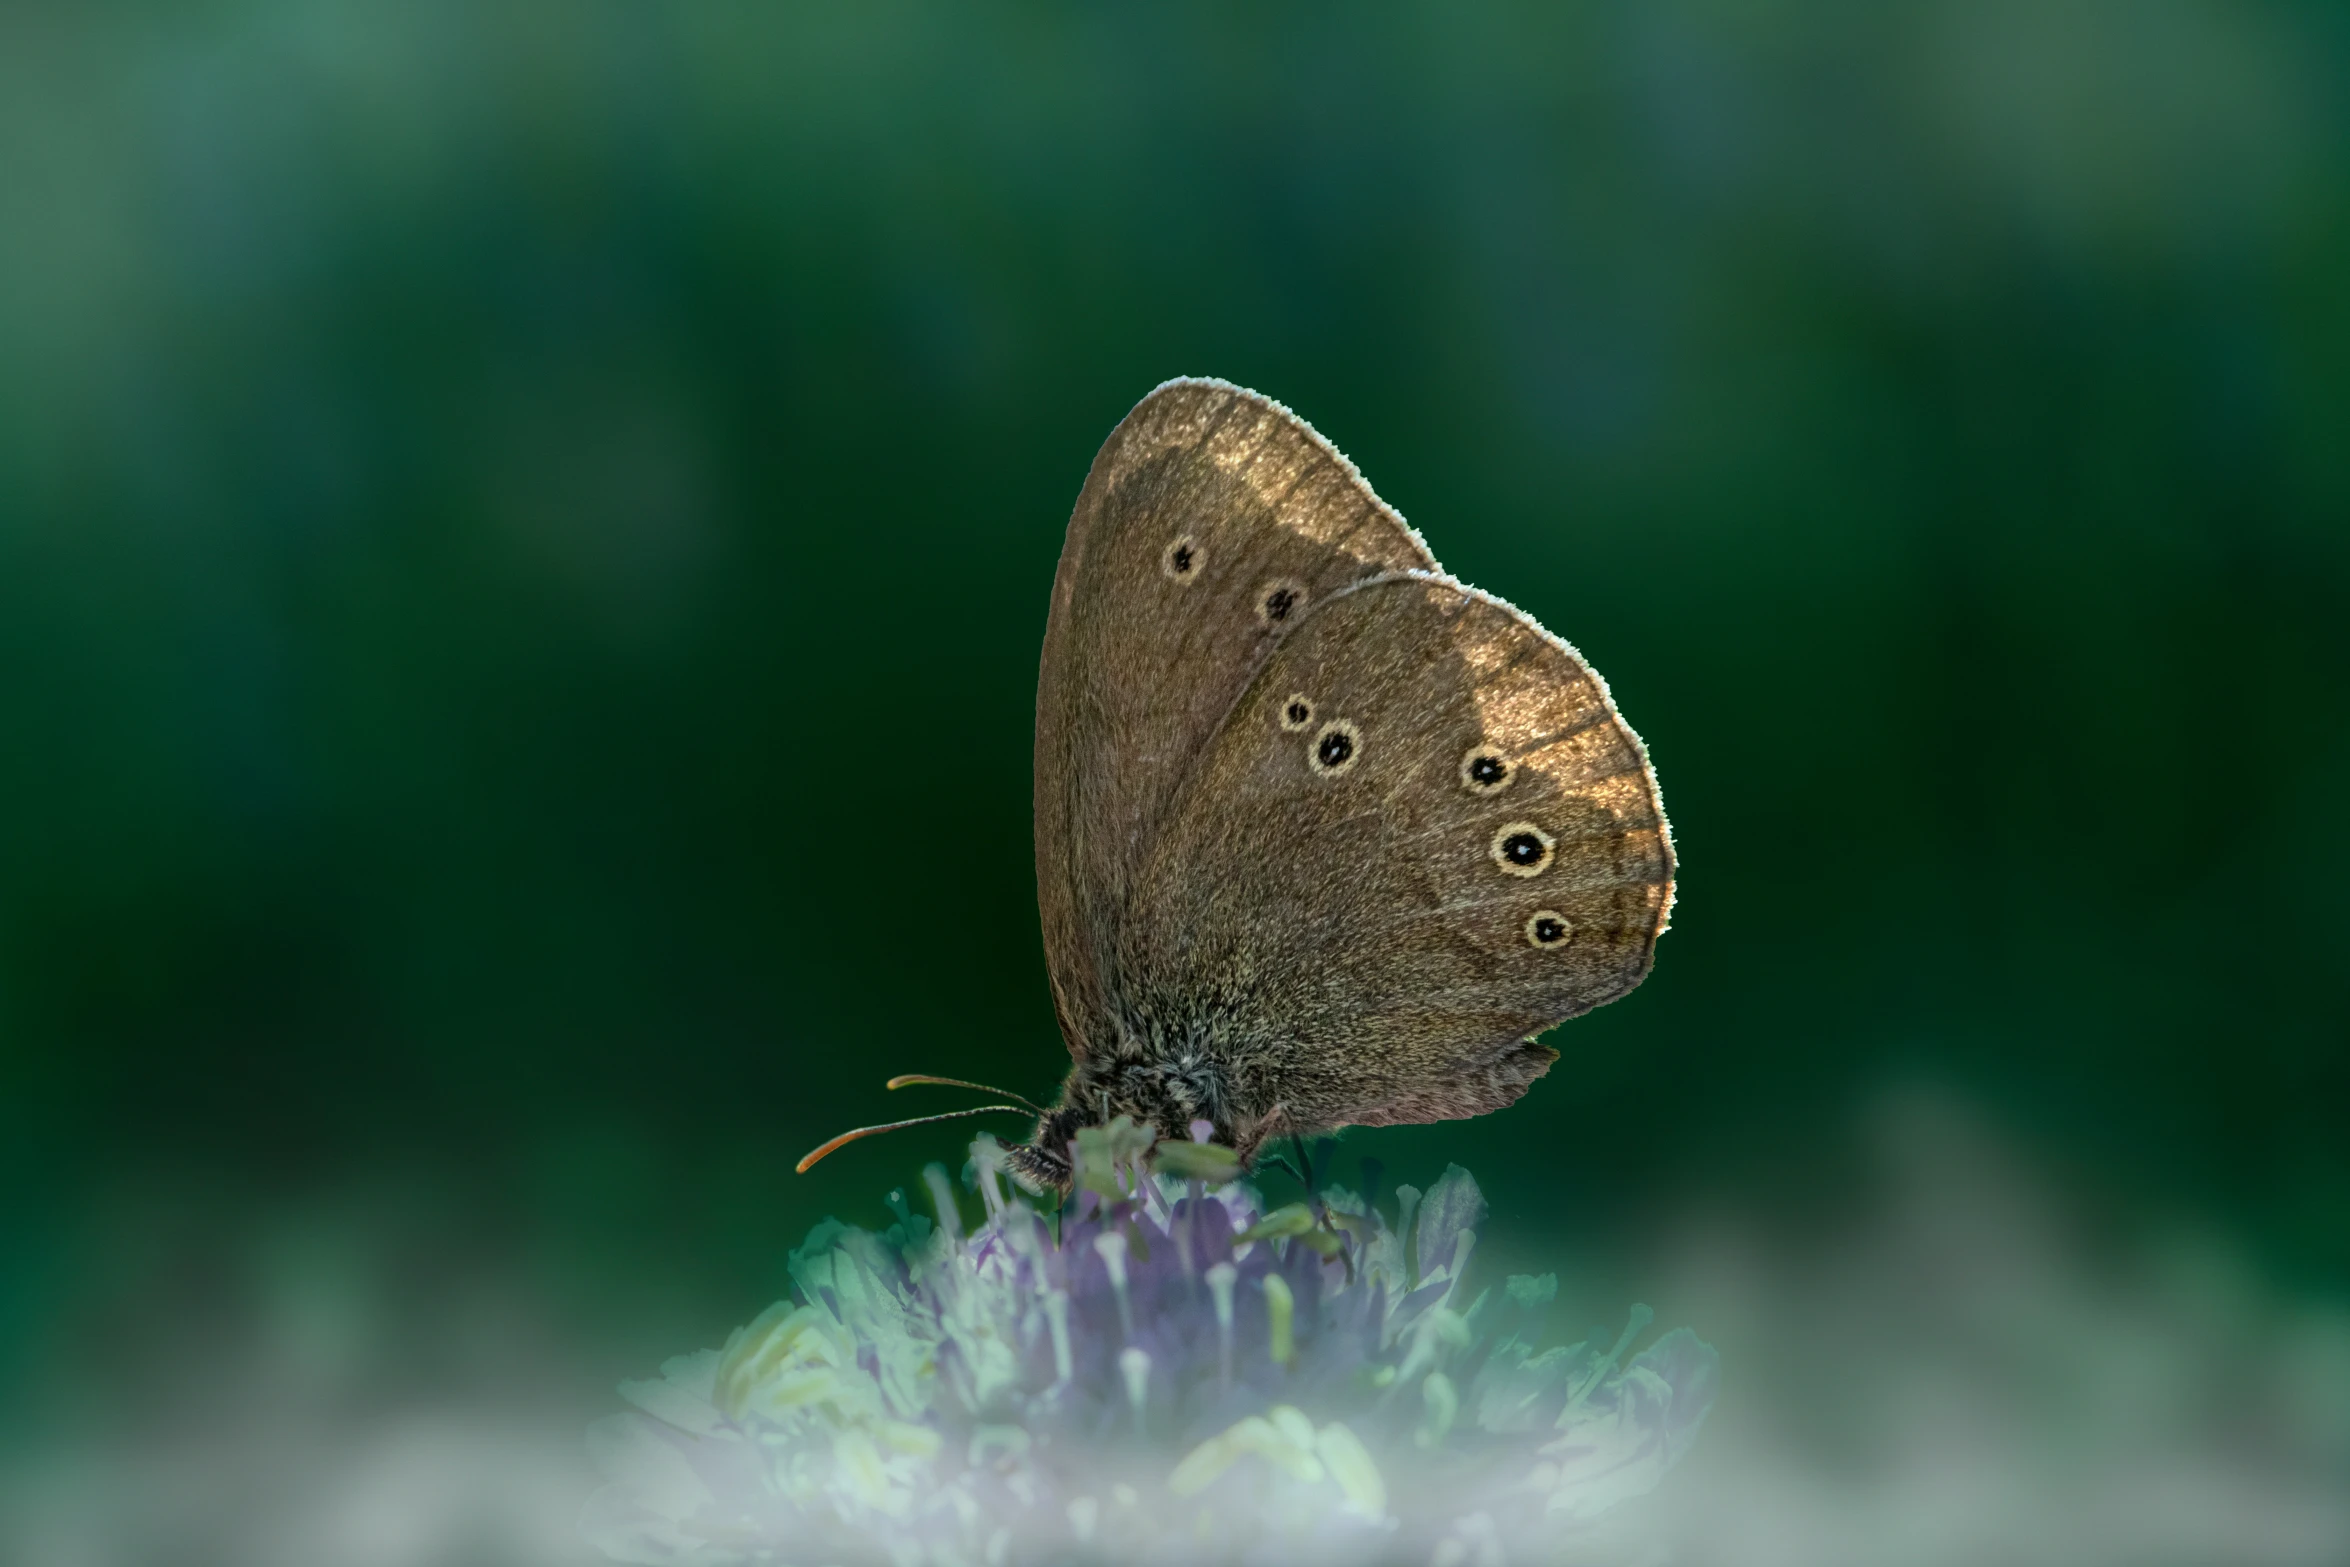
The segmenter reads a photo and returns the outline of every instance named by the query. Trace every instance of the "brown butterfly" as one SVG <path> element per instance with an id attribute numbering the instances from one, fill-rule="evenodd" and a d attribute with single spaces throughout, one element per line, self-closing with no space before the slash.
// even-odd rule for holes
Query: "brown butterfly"
<path id="1" fill-rule="evenodd" d="M 1325 439 L 1276 402 L 1219 380 L 1179 379 L 1156 388 L 1109 435 L 1078 498 L 1060 557 L 1042 658 L 1035 743 L 1035 844 L 1043 931 L 1058 1019 L 1073 1060 L 1060 1101 L 1010 1155 L 1011 1171 L 1032 1188 L 1068 1190 L 1073 1134 L 1122 1115 L 1172 1138 L 1202 1118 L 1248 1161 L 1275 1136 L 1476 1116 L 1511 1104 L 1558 1056 L 1533 1035 L 1627 993 L 1647 975 L 1672 902 L 1675 859 L 1645 749 L 1578 654 L 1514 607 L 1444 575 L 1423 542 Z"/>

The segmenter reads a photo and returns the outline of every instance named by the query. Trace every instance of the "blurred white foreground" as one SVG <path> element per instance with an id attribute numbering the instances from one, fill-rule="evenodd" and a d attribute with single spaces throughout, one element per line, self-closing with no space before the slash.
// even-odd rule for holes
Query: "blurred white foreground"
<path id="1" fill-rule="evenodd" d="M 1790 1238 L 1732 1199 L 1669 1224 L 1658 1250 L 1625 1266 L 1629 1285 L 1722 1350 L 1723 1394 L 1692 1456 L 1656 1496 L 1626 1508 L 1609 1561 L 1674 1560 L 1697 1567 L 1971 1567 L 1978 1565 L 2335 1567 L 2350 1559 L 2350 1311 L 2286 1294 L 2208 1233 L 2092 1235 L 2052 1183 L 1949 1099 L 1922 1094 L 1882 1102 L 1858 1129 L 1865 1175 L 1846 1210 Z M 227 1261 L 192 1309 L 180 1281 L 119 1264 L 73 1284 L 71 1322 L 0 1431 L 0 1560 L 23 1566 L 527 1567 L 591 1561 L 573 1527 L 588 1485 L 580 1428 L 615 1401 L 565 1363 L 561 1335 L 493 1265 L 424 1289 L 373 1262 L 374 1209 L 359 1205 L 322 1226 L 315 1210 L 287 1243 Z M 96 1257 L 139 1257 L 136 1236 L 92 1235 L 80 1249 Z M 134 1227 L 151 1221 L 134 1203 L 103 1222 Z"/>

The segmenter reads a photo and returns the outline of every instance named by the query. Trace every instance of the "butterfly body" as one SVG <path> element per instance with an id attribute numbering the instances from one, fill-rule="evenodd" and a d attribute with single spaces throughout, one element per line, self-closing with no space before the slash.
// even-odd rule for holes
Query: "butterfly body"
<path id="1" fill-rule="evenodd" d="M 1040 903 L 1056 1008 L 1073 1061 L 1060 1104 L 1012 1156 L 1013 1172 L 1033 1187 L 1066 1187 L 1069 1137 L 1122 1114 L 1173 1138 L 1201 1119 L 1246 1158 L 1276 1135 L 1477 1115 L 1512 1102 L 1557 1056 L 1532 1035 L 1630 990 L 1646 973 L 1672 901 L 1672 846 L 1645 753 L 1581 658 L 1517 610 L 1444 575 L 1422 542 L 1331 446 L 1279 405 L 1226 383 L 1184 380 L 1159 387 L 1111 434 L 1079 496 L 1056 579 L 1037 700 L 1036 832 Z"/>

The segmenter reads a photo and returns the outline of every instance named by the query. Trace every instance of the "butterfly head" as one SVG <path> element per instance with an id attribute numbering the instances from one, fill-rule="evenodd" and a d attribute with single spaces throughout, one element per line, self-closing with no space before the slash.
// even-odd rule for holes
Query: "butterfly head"
<path id="1" fill-rule="evenodd" d="M 1004 1171 L 1028 1191 L 1040 1195 L 1050 1192 L 1066 1196 L 1075 1184 L 1071 1146 L 1077 1132 L 1088 1125 L 1100 1124 L 1097 1118 L 1074 1106 L 1065 1106 L 1040 1118 L 1031 1141 L 1006 1148 Z"/>
<path id="2" fill-rule="evenodd" d="M 1194 1121 L 1208 1120 L 1222 1141 L 1228 1131 L 1229 1113 L 1224 1080 L 1217 1067 L 1203 1055 L 1191 1053 L 1151 1060 L 1132 1050 L 1114 1059 L 1088 1058 L 1074 1068 L 1064 1086 L 1062 1104 L 1049 1110 L 1017 1095 L 969 1081 L 926 1074 L 904 1074 L 885 1085 L 892 1090 L 919 1084 L 951 1086 L 995 1094 L 1017 1103 L 994 1104 L 854 1129 L 830 1140 L 799 1161 L 802 1173 L 842 1145 L 877 1133 L 989 1113 L 1032 1113 L 1038 1117 L 1031 1141 L 1007 1148 L 1006 1172 L 1031 1192 L 1068 1194 L 1075 1182 L 1070 1148 L 1079 1131 L 1125 1117 L 1165 1138 L 1186 1138 Z"/>
<path id="3" fill-rule="evenodd" d="M 1089 1056 L 1079 1061 L 1065 1081 L 1061 1106 L 1041 1116 L 1031 1142 L 1008 1149 L 1007 1172 L 1032 1192 L 1069 1192 L 1074 1178 L 1070 1146 L 1079 1131 L 1124 1117 L 1166 1139 L 1186 1139 L 1194 1122 L 1208 1121 L 1215 1141 L 1231 1144 L 1234 1118 L 1229 1086 L 1221 1068 L 1204 1053 L 1182 1052 L 1157 1058 L 1131 1049 L 1113 1057 Z"/>

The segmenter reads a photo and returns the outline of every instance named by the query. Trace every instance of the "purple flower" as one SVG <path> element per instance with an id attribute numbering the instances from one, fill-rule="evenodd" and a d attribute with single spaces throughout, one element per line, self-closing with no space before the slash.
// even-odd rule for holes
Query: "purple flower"
<path id="1" fill-rule="evenodd" d="M 935 1223 L 893 1198 L 900 1222 L 878 1235 L 826 1221 L 790 1259 L 794 1293 L 733 1334 L 723 1349 L 668 1361 L 659 1379 L 622 1385 L 635 1411 L 600 1422 L 590 1434 L 605 1480 L 583 1524 L 611 1558 L 644 1563 L 1513 1561 L 1556 1555 L 1586 1519 L 1653 1486 L 1693 1440 L 1717 1385 L 1718 1357 L 1685 1329 L 1624 1358 L 1651 1315 L 1641 1307 L 1620 1339 L 1541 1348 L 1556 1277 L 1510 1277 L 1497 1294 L 1464 1284 L 1484 1204 L 1472 1178 L 1455 1167 L 1425 1193 L 1399 1187 L 1394 1219 L 1347 1190 L 1262 1214 L 1227 1149 L 1161 1144 L 1123 1121 L 1080 1135 L 1078 1197 L 1057 1221 L 1006 1190 L 998 1145 L 981 1137 L 967 1173 L 986 1215 L 969 1233 L 943 1168 L 926 1171 Z"/>

